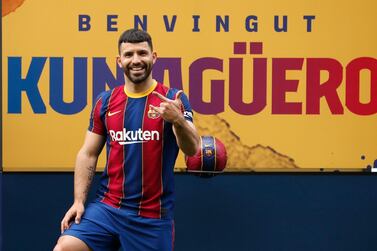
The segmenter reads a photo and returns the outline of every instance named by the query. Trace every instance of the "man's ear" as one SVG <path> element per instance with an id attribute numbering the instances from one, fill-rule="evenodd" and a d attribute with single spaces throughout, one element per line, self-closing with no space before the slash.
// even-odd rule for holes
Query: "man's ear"
<path id="1" fill-rule="evenodd" d="M 157 58 L 157 53 L 155 52 L 152 53 L 153 60 L 153 64 L 156 62 Z"/>
<path id="2" fill-rule="evenodd" d="M 118 56 L 120 55 L 116 56 L 116 61 L 119 67 L 122 67 L 121 60 L 120 56 Z"/>

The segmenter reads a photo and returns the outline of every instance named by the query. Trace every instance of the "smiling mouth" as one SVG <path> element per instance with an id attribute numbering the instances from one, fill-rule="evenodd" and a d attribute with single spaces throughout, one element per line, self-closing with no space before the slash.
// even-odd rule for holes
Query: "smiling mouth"
<path id="1" fill-rule="evenodd" d="M 132 67 L 128 69 L 131 71 L 129 72 L 136 73 L 143 73 L 145 71 L 145 67 Z"/>

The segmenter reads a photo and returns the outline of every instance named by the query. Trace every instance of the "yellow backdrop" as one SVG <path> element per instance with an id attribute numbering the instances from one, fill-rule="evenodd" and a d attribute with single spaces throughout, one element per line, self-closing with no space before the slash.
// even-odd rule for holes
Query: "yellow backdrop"
<path id="1" fill-rule="evenodd" d="M 57 171 L 73 169 L 76 154 L 82 143 L 88 123 L 93 97 L 94 58 L 105 58 L 109 69 L 116 76 L 117 39 L 122 31 L 138 24 L 152 35 L 155 49 L 161 59 L 178 59 L 181 63 L 163 74 L 165 84 L 181 85 L 193 103 L 193 94 L 202 89 L 202 103 L 194 102 L 195 122 L 201 135 L 212 134 L 224 142 L 228 151 L 228 171 L 271 170 L 289 170 L 298 171 L 326 169 L 360 170 L 377 160 L 377 35 L 375 28 L 376 1 L 302 1 L 298 0 L 280 1 L 265 0 L 247 1 L 236 0 L 232 1 L 76 1 L 22 0 L 18 1 L 3 1 L 2 25 L 3 33 L 2 81 L 3 165 L 4 171 Z M 50 94 L 51 86 L 57 83 L 50 79 L 60 62 L 63 66 L 63 102 L 68 103 L 73 101 L 74 76 L 87 77 L 87 90 L 82 88 L 85 100 L 83 108 L 66 115 L 67 110 L 58 111 L 53 104 L 58 99 Z M 237 89 L 235 78 L 243 80 L 241 103 L 252 103 L 256 82 L 255 76 L 266 79 L 265 107 L 256 112 L 241 109 L 236 96 L 231 97 L 230 92 Z M 324 84 L 328 80 L 336 86 L 320 98 L 319 107 L 309 103 L 319 99 L 312 88 Z M 205 58 L 213 58 L 221 64 L 221 69 L 196 70 L 201 59 L 209 68 L 213 67 Z M 74 72 L 74 58 L 81 58 L 85 71 Z M 184 170 L 183 156 L 179 156 L 176 166 L 177 170 Z M 182 83 L 170 83 L 169 75 L 182 77 Z M 220 93 L 220 98 L 213 100 L 211 90 Z M 99 163 L 100 170 L 104 165 L 104 152 Z M 28 97 L 39 93 L 41 100 Z M 213 112 L 206 103 L 215 104 Z M 237 67 L 237 62 L 243 66 L 243 73 Z M 261 67 L 252 71 L 258 61 Z M 211 80 L 222 80 L 212 86 Z M 275 31 L 285 27 L 286 31 Z"/>

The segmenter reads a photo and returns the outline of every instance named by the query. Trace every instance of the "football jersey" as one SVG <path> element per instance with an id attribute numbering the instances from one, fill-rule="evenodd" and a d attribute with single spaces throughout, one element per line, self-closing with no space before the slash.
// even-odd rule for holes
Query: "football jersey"
<path id="1" fill-rule="evenodd" d="M 123 208 L 131 210 L 144 217 L 153 218 L 172 218 L 174 203 L 174 166 L 179 150 L 171 123 L 163 120 L 160 115 L 149 107 L 150 104 L 157 107 L 163 102 L 160 98 L 151 92 L 155 91 L 170 99 L 175 99 L 178 90 L 163 85 L 155 81 L 150 89 L 142 93 L 136 94 L 127 92 L 124 85 L 102 93 L 98 97 L 93 108 L 90 120 L 89 131 L 106 136 L 106 144 L 107 156 L 106 165 L 100 181 L 100 185 L 97 191 L 97 200 L 116 208 Z M 186 95 L 181 94 L 182 112 L 186 120 L 192 121 L 192 111 Z"/>

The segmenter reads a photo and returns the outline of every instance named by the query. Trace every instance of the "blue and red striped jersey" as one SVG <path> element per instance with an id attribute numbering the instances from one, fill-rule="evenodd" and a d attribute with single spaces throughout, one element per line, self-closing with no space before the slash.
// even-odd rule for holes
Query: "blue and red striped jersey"
<path id="1" fill-rule="evenodd" d="M 174 99 L 178 89 L 169 88 L 160 83 L 154 82 L 153 86 L 145 92 L 140 94 L 127 93 L 124 85 L 102 93 L 98 97 L 92 111 L 90 120 L 89 131 L 106 136 L 107 162 L 97 192 L 98 200 L 113 207 L 132 210 L 145 217 L 152 218 L 172 218 L 174 205 L 174 166 L 179 150 L 172 128 L 172 124 L 163 120 L 158 114 L 149 108 L 150 104 L 158 107 L 162 101 L 151 91 L 155 91 L 170 99 Z M 192 121 L 192 111 L 186 95 L 181 95 L 183 113 L 186 119 Z"/>

